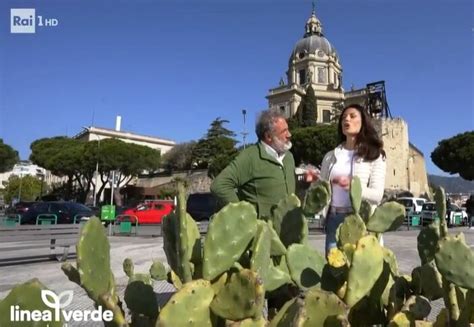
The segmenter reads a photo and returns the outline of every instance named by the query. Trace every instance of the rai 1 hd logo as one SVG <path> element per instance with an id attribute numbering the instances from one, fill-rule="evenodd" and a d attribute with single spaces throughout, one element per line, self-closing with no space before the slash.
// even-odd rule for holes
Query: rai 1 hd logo
<path id="1" fill-rule="evenodd" d="M 113 312 L 110 310 L 103 310 L 103 306 L 99 306 L 94 310 L 65 310 L 64 308 L 72 302 L 73 296 L 73 290 L 65 291 L 57 295 L 52 291 L 48 290 L 41 290 L 41 299 L 46 306 L 52 309 L 40 310 L 22 310 L 19 305 L 14 305 L 10 306 L 10 323 L 18 323 L 31 322 L 33 326 L 38 322 L 46 322 L 48 327 L 50 322 L 53 325 L 63 322 L 63 327 L 67 327 L 69 322 L 85 322 L 89 321 L 100 322 L 109 322 L 113 320 Z"/>
<path id="2" fill-rule="evenodd" d="M 47 18 L 40 15 L 36 16 L 36 10 L 33 8 L 10 8 L 10 32 L 15 34 L 20 33 L 27 33 L 31 34 L 36 33 L 36 27 L 54 27 L 58 26 L 59 22 L 58 18 Z"/>

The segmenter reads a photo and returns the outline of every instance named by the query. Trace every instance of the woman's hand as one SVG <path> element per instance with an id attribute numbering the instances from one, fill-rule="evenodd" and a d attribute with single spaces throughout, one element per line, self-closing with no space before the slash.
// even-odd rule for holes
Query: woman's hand
<path id="1" fill-rule="evenodd" d="M 350 188 L 351 178 L 352 177 L 346 176 L 337 176 L 332 179 L 332 183 L 335 184 L 336 184 L 343 188 L 347 190 Z"/>

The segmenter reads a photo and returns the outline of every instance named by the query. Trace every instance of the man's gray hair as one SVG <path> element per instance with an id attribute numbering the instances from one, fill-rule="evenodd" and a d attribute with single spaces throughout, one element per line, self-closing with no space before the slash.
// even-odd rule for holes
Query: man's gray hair
<path id="1" fill-rule="evenodd" d="M 277 120 L 281 118 L 286 120 L 286 116 L 278 111 L 274 110 L 265 110 L 260 113 L 256 123 L 256 127 L 255 131 L 258 139 L 260 141 L 264 139 L 267 133 L 273 134 L 274 130 L 274 126 Z"/>

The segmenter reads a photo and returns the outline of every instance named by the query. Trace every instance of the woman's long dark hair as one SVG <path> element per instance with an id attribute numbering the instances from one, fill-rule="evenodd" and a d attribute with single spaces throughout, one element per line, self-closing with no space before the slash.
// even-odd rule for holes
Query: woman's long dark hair
<path id="1" fill-rule="evenodd" d="M 368 114 L 366 109 L 360 105 L 356 104 L 347 105 L 342 111 L 338 123 L 338 135 L 339 143 L 345 142 L 347 137 L 343 134 L 342 127 L 342 121 L 344 112 L 351 107 L 355 109 L 361 114 L 361 129 L 359 133 L 356 137 L 356 152 L 357 156 L 365 160 L 370 161 L 376 160 L 381 155 L 385 158 L 385 152 L 383 149 L 383 142 L 379 137 L 372 123 L 371 118 Z"/>

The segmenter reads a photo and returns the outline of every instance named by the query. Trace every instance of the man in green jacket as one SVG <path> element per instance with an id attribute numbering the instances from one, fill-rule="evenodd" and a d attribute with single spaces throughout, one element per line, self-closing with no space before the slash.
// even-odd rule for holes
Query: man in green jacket
<path id="1" fill-rule="evenodd" d="M 290 139 L 291 135 L 285 117 L 276 111 L 267 110 L 262 112 L 256 123 L 256 134 L 258 138 L 258 143 L 250 146 L 241 152 L 214 180 L 211 186 L 211 191 L 225 204 L 244 200 L 254 204 L 259 217 L 270 216 L 272 208 L 283 198 L 290 194 L 295 193 L 295 165 L 293 155 L 289 150 L 292 145 Z"/>

